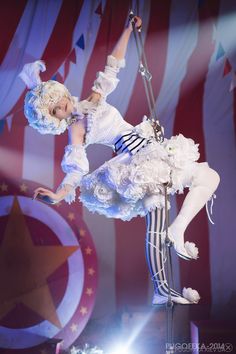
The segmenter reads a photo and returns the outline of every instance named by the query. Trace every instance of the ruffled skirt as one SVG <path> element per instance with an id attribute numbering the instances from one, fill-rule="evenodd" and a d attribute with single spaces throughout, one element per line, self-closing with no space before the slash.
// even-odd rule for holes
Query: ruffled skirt
<path id="1" fill-rule="evenodd" d="M 97 212 L 107 217 L 118 218 L 124 220 L 129 220 L 139 215 L 144 216 L 150 211 L 156 208 L 163 208 L 165 204 L 164 191 L 164 184 L 168 184 L 167 190 L 168 194 L 181 193 L 185 187 L 190 187 L 192 182 L 199 155 L 198 146 L 192 139 L 187 139 L 181 134 L 167 139 L 161 144 L 154 141 L 143 148 L 133 156 L 128 153 L 122 153 L 105 163 L 93 172 L 83 177 L 80 187 L 80 199 L 85 206 L 92 212 Z"/>

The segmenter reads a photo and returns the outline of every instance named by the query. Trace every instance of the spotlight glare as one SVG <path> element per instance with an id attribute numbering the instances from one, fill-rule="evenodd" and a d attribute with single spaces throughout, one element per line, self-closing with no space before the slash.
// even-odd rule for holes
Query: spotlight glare
<path id="1" fill-rule="evenodd" d="M 117 347 L 110 352 L 108 353 L 111 354 L 132 354 L 132 351 L 131 353 L 130 349 L 125 346 L 119 346 Z"/>

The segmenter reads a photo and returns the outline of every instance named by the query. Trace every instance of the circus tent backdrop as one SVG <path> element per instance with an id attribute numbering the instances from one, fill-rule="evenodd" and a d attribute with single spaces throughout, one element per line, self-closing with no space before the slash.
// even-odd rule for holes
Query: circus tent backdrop
<path id="1" fill-rule="evenodd" d="M 186 239 L 197 243 L 200 253 L 199 261 L 186 264 L 173 257 L 176 287 L 191 286 L 199 291 L 202 304 L 210 305 L 212 315 L 217 317 L 224 313 L 234 316 L 229 305 L 236 304 L 236 281 L 234 273 L 236 237 L 235 210 L 236 152 L 235 148 L 236 118 L 235 72 L 236 68 L 236 5 L 234 1 L 174 0 L 158 1 L 152 0 L 124 1 L 102 0 L 27 0 L 1 2 L 0 41 L 0 191 L 1 204 L 8 202 L 8 213 L 2 206 L 1 217 L 5 223 L 2 227 L 0 254 L 6 234 L 7 214 L 12 216 L 19 206 L 27 216 L 39 218 L 41 211 L 37 215 L 38 202 L 27 204 L 27 209 L 36 210 L 34 215 L 24 210 L 24 198 L 29 197 L 34 187 L 39 186 L 56 189 L 64 177 L 60 165 L 68 135 L 56 136 L 42 136 L 27 125 L 23 110 L 25 87 L 18 75 L 25 63 L 40 59 L 46 62 L 47 70 L 42 75 L 43 81 L 54 79 L 65 84 L 73 95 L 83 99 L 88 96 L 97 71 L 102 70 L 106 59 L 127 23 L 127 17 L 131 7 L 143 18 L 142 34 L 153 85 L 158 115 L 167 137 L 180 132 L 200 144 L 201 161 L 206 161 L 219 172 L 221 179 L 213 209 L 214 225 L 209 224 L 205 210 L 199 213 L 186 232 Z M 92 315 L 98 318 L 112 314 L 128 305 L 142 305 L 151 303 L 152 290 L 145 259 L 144 245 L 145 221 L 140 218 L 127 222 L 109 219 L 90 213 L 78 202 L 70 210 L 60 211 L 60 207 L 50 207 L 48 218 L 55 212 L 61 215 L 55 223 L 73 222 L 80 241 L 86 229 L 89 244 L 81 247 L 81 257 L 86 260 L 86 247 L 91 247 L 94 253 L 94 268 L 96 272 L 97 290 L 94 294 L 95 307 Z M 138 60 L 134 39 L 130 39 L 126 59 L 126 66 L 119 74 L 120 82 L 117 89 L 108 98 L 108 102 L 116 106 L 127 121 L 134 125 L 140 122 L 148 110 L 143 84 L 138 72 Z M 113 155 L 110 148 L 102 146 L 91 146 L 88 150 L 91 171 Z M 182 202 L 182 195 L 172 199 L 171 217 L 174 217 Z M 9 319 L 5 319 L 10 309 L 0 309 L 0 324 L 2 329 Z M 28 229 L 33 234 L 39 226 L 37 222 L 32 222 Z M 63 245 L 78 245 L 77 237 L 75 243 L 67 239 Z M 47 239 L 49 231 L 40 227 Z M 6 275 L 0 272 L 1 284 Z M 65 289 L 62 283 L 61 300 Z M 69 212 L 75 216 L 68 219 Z M 45 245 L 49 245 L 51 241 L 45 241 Z M 61 208 L 67 208 L 63 202 Z M 10 195 L 19 196 L 14 199 Z"/>

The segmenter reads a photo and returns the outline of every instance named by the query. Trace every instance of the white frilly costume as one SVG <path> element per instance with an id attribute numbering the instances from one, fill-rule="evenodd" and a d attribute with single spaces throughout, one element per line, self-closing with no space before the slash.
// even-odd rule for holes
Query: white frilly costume
<path id="1" fill-rule="evenodd" d="M 98 104 L 94 104 L 85 100 L 77 103 L 78 115 L 82 114 L 87 121 L 87 129 L 84 145 L 68 145 L 65 149 L 65 153 L 62 163 L 62 168 L 66 175 L 60 187 L 68 185 L 74 187 L 66 197 L 66 201 L 70 203 L 75 200 L 75 189 L 80 186 L 80 200 L 90 211 L 105 215 L 106 217 L 119 218 L 123 220 L 129 220 L 138 215 L 143 216 L 153 209 L 164 207 L 163 183 L 170 182 L 172 186 L 168 187 L 168 193 L 182 193 L 185 187 L 191 187 L 192 180 L 199 156 L 198 147 L 192 139 L 187 139 L 182 135 L 174 136 L 160 143 L 155 140 L 154 131 L 149 120 L 145 120 L 135 127 L 125 121 L 117 109 L 106 102 L 106 96 L 115 89 L 119 81 L 116 76 L 120 68 L 124 66 L 124 60 L 118 61 L 113 57 L 109 55 L 104 72 L 99 72 L 91 90 L 101 93 L 102 98 Z M 89 165 L 86 153 L 86 147 L 92 143 L 108 145 L 118 152 L 117 156 L 106 162 L 96 170 L 89 174 Z"/>

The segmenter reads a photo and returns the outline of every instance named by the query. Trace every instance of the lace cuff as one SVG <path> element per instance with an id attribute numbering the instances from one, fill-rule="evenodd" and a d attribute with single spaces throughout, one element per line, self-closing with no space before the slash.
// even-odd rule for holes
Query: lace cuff
<path id="1" fill-rule="evenodd" d="M 73 189 L 65 196 L 64 200 L 69 204 L 70 204 L 75 201 L 76 194 L 75 189 Z"/>
<path id="2" fill-rule="evenodd" d="M 80 184 L 82 177 L 89 172 L 89 164 L 84 146 L 80 145 L 67 145 L 65 148 L 65 153 L 61 164 L 62 170 L 67 174 L 60 185 L 57 190 L 58 191 L 63 188 L 69 191 L 64 198 L 66 202 L 70 203 L 75 201 L 75 190 Z"/>
<path id="3" fill-rule="evenodd" d="M 63 181 L 57 189 L 56 193 L 57 192 L 61 190 L 61 189 L 65 189 L 67 192 L 66 196 L 63 198 L 66 202 L 70 204 L 75 201 L 76 193 L 74 188 L 73 187 L 73 186 L 66 184 L 65 178 Z"/>
<path id="4" fill-rule="evenodd" d="M 120 68 L 124 68 L 125 66 L 125 60 L 124 58 L 120 60 L 111 55 L 110 54 L 107 58 L 107 63 L 106 67 L 109 67 L 117 70 L 118 73 L 120 69 Z"/>
<path id="5" fill-rule="evenodd" d="M 97 73 L 97 78 L 94 82 L 94 84 L 92 88 L 93 91 L 99 93 L 103 99 L 106 99 L 107 95 L 108 95 L 116 88 L 118 83 L 119 83 L 119 79 L 116 77 L 120 69 L 121 68 L 125 66 L 125 59 L 119 60 L 114 57 L 110 54 L 107 58 L 107 64 L 106 64 L 104 72 L 101 72 L 101 71 Z"/>

